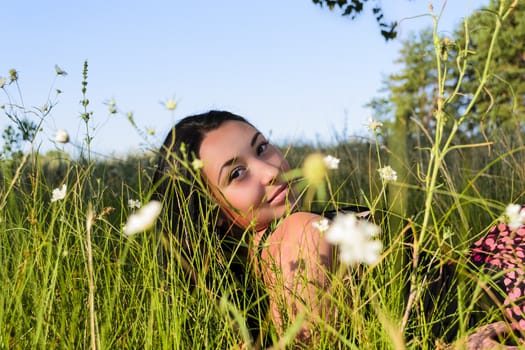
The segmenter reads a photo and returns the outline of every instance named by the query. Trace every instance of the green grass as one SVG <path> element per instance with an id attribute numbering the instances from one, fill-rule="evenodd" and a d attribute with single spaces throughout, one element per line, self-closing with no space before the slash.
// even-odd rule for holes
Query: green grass
<path id="1" fill-rule="evenodd" d="M 1 194 L 6 200 L 0 212 L 0 280 L 0 343 L 2 348 L 89 348 L 91 344 L 90 318 L 94 316 L 95 323 L 94 334 L 97 348 L 234 348 L 247 342 L 244 324 L 249 306 L 257 305 L 258 299 L 246 294 L 248 289 L 243 281 L 234 282 L 228 272 L 229 262 L 218 247 L 217 239 L 203 232 L 193 232 L 195 244 L 207 248 L 190 264 L 197 279 L 193 287 L 175 254 L 170 257 L 168 276 L 164 275 L 157 260 L 159 233 L 153 230 L 128 238 L 122 234 L 122 227 L 132 210 L 127 207 L 127 198 L 137 198 L 147 202 L 150 166 L 146 155 L 143 160 L 132 157 L 125 163 L 105 161 L 91 163 L 68 161 L 61 172 L 50 171 L 49 163 L 57 159 L 28 159 L 18 176 L 15 170 L 20 160 L 4 163 Z M 484 294 L 478 282 L 491 283 L 485 276 L 471 270 L 465 262 L 468 244 L 485 232 L 509 202 L 519 201 L 525 188 L 522 164 L 525 156 L 521 145 L 509 150 L 502 139 L 497 139 L 489 156 L 483 149 L 471 149 L 451 154 L 447 161 L 454 184 L 441 187 L 434 198 L 434 224 L 428 229 L 433 243 L 419 248 L 423 253 L 418 265 L 414 266 L 412 252 L 414 237 L 406 232 L 388 230 L 388 204 L 380 189 L 376 171 L 378 160 L 372 156 L 374 145 L 348 143 L 327 147 L 324 151 L 342 158 L 341 167 L 331 173 L 330 186 L 334 195 L 330 206 L 375 203 L 376 220 L 383 228 L 384 253 L 380 264 L 370 269 L 365 267 L 334 277 L 331 298 L 339 313 L 339 324 L 327 326 L 320 336 L 318 348 L 397 348 L 399 343 L 410 349 L 432 348 L 435 341 L 451 332 L 453 338 L 466 334 L 476 326 L 503 317 L 496 303 L 484 303 Z M 443 293 L 431 297 L 425 292 L 442 267 L 453 262 L 459 273 Z M 419 233 L 425 195 L 420 187 L 412 186 L 410 216 L 402 219 Z M 90 232 L 91 242 L 94 313 L 89 310 L 90 295 L 87 240 L 87 222 L 91 206 L 94 217 Z M 411 276 L 415 273 L 420 279 L 420 286 L 404 329 L 400 329 L 406 310 Z M 50 203 L 51 191 L 62 181 L 68 184 L 67 196 L 62 200 Z M 267 340 L 279 341 L 277 335 L 262 313 L 255 315 L 268 331 Z M 297 166 L 307 153 L 298 148 L 289 152 L 296 157 L 292 161 Z M 110 174 L 118 169 L 128 169 L 121 181 L 112 180 Z M 176 241 L 170 241 L 173 250 L 181 252 Z M 463 169 L 465 159 L 470 159 L 467 169 Z M 467 218 L 468 225 L 463 225 L 462 216 Z"/>

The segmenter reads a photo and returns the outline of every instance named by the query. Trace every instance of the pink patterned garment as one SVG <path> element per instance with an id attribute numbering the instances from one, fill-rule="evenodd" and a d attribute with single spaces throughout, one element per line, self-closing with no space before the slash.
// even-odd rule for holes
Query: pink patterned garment
<path id="1" fill-rule="evenodd" d="M 471 259 L 475 265 L 485 267 L 487 272 L 502 275 L 500 280 L 498 282 L 506 293 L 503 304 L 514 329 L 525 330 L 525 225 L 514 230 L 510 229 L 505 223 L 499 223 L 490 229 L 489 233 L 473 244 Z M 506 273 L 501 274 L 502 270 Z"/>

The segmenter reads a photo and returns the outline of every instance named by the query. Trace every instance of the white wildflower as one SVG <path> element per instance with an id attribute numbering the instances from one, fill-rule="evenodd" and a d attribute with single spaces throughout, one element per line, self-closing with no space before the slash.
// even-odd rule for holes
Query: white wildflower
<path id="1" fill-rule="evenodd" d="M 137 209 L 141 208 L 141 202 L 138 200 L 129 199 L 128 202 L 128 207 L 131 209 Z"/>
<path id="2" fill-rule="evenodd" d="M 135 213 L 129 216 L 128 220 L 123 229 L 124 235 L 130 236 L 140 232 L 145 231 L 152 227 L 154 224 L 161 211 L 161 203 L 158 201 L 151 201 L 140 209 Z"/>
<path id="3" fill-rule="evenodd" d="M 312 226 L 317 229 L 318 229 L 320 233 L 324 233 L 325 232 L 329 229 L 330 225 L 330 221 L 328 219 L 324 218 L 317 221 L 312 222 Z"/>
<path id="4" fill-rule="evenodd" d="M 378 169 L 380 176 L 384 181 L 390 181 L 394 182 L 397 181 L 397 172 L 390 167 L 392 166 L 385 166 L 385 167 Z"/>
<path id="5" fill-rule="evenodd" d="M 4 87 L 6 83 L 6 78 L 4 77 L 0 77 L 0 89 Z"/>
<path id="6" fill-rule="evenodd" d="M 375 121 L 373 118 L 369 117 L 368 119 L 368 123 L 367 125 L 369 130 L 373 132 L 379 132 L 381 127 L 383 126 L 383 123 L 379 121 Z"/>
<path id="7" fill-rule="evenodd" d="M 151 136 L 155 135 L 155 129 L 153 128 L 148 128 L 147 130 L 147 134 Z"/>
<path id="8" fill-rule="evenodd" d="M 323 158 L 325 164 L 328 169 L 337 169 L 339 165 L 340 159 L 337 158 L 330 155 L 328 155 Z"/>
<path id="9" fill-rule="evenodd" d="M 64 199 L 66 194 L 67 189 L 67 185 L 65 184 L 63 184 L 60 188 L 56 188 L 52 191 L 52 195 L 51 202 L 53 202 Z"/>
<path id="10" fill-rule="evenodd" d="M 176 101 L 174 99 L 170 98 L 165 103 L 165 108 L 171 111 L 175 110 L 177 105 Z"/>
<path id="11" fill-rule="evenodd" d="M 509 204 L 506 209 L 505 213 L 508 220 L 507 223 L 509 227 L 513 230 L 517 229 L 525 223 L 525 210 L 522 209 L 521 205 L 515 204 Z"/>
<path id="12" fill-rule="evenodd" d="M 60 130 L 57 130 L 54 137 L 54 141 L 60 143 L 64 143 L 64 144 L 69 142 L 69 137 L 68 132 L 62 129 L 58 129 Z"/>
<path id="13" fill-rule="evenodd" d="M 327 241 L 339 247 L 339 256 L 341 263 L 348 265 L 355 265 L 361 263 L 371 265 L 378 262 L 382 248 L 382 242 L 372 239 L 381 232 L 380 227 L 365 220 L 360 219 L 354 214 L 341 214 L 336 216 L 331 226 L 328 230 L 325 236 Z"/>
<path id="14" fill-rule="evenodd" d="M 192 162 L 191 164 L 193 169 L 196 171 L 197 171 L 203 168 L 204 164 L 204 163 L 201 159 L 195 158 Z"/>

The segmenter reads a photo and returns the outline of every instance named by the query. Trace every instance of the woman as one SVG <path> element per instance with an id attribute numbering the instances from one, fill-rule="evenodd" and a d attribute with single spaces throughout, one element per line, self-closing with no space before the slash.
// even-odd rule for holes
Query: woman
<path id="1" fill-rule="evenodd" d="M 333 315 L 326 300 L 322 297 L 329 284 L 329 277 L 333 267 L 333 248 L 323 237 L 313 223 L 320 221 L 322 217 L 316 214 L 296 210 L 299 199 L 290 182 L 284 180 L 282 175 L 288 171 L 290 167 L 283 154 L 264 137 L 255 127 L 242 117 L 223 111 L 211 111 L 207 113 L 187 117 L 178 122 L 169 134 L 160 150 L 160 160 L 154 179 L 156 184 L 155 197 L 162 201 L 171 219 L 170 230 L 189 252 L 193 250 L 187 227 L 189 219 L 196 227 L 197 232 L 204 226 L 215 231 L 224 242 L 234 242 L 232 251 L 245 247 L 244 256 L 246 262 L 251 261 L 254 272 L 263 282 L 269 297 L 269 309 L 272 320 L 279 333 L 300 317 L 306 316 L 295 339 L 301 342 L 310 342 L 318 320 L 331 322 Z M 202 215 L 203 211 L 213 211 L 214 207 L 217 214 L 207 218 Z M 186 260 L 192 258 L 190 252 Z"/>

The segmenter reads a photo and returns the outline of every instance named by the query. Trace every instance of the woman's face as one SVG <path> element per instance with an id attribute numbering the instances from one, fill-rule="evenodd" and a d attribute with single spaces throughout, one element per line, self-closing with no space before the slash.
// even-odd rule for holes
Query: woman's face
<path id="1" fill-rule="evenodd" d="M 218 128 L 207 133 L 202 141 L 198 156 L 203 162 L 203 172 L 208 183 L 223 212 L 236 225 L 245 228 L 251 226 L 259 230 L 265 229 L 273 221 L 281 217 L 290 210 L 294 201 L 290 184 L 282 181 L 280 176 L 291 168 L 280 151 L 268 142 L 266 138 L 251 125 L 238 121 L 226 121 Z"/>

